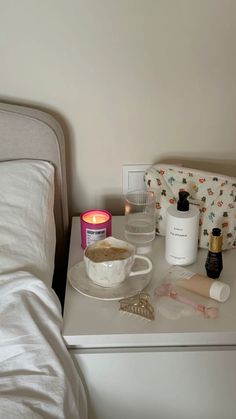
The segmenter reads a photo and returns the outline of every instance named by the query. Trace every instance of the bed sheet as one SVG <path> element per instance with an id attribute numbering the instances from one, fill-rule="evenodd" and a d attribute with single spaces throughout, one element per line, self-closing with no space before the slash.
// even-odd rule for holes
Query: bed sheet
<path id="1" fill-rule="evenodd" d="M 0 163 L 0 419 L 27 419 L 31 418 L 56 419 L 86 419 L 86 399 L 83 385 L 64 342 L 61 332 L 62 326 L 62 317 L 59 299 L 51 288 L 54 266 L 55 244 L 56 240 L 53 208 L 54 204 L 54 166 L 49 162 L 29 160 L 20 160 Z"/>
<path id="2" fill-rule="evenodd" d="M 59 419 L 63 418 L 72 419 L 83 419 L 87 417 L 86 399 L 83 386 L 65 345 L 61 333 L 62 323 L 61 308 L 57 297 L 53 290 L 48 288 L 44 282 L 25 271 L 19 271 L 15 273 L 2 274 L 0 278 L 0 418 L 8 419 L 26 419 L 30 418 Z"/>

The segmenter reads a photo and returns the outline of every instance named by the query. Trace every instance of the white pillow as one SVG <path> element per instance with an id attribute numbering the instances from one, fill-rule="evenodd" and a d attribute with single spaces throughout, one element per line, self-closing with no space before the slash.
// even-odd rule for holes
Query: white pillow
<path id="1" fill-rule="evenodd" d="M 55 244 L 56 240 L 54 216 L 53 212 L 54 200 L 54 168 L 52 164 L 48 162 L 36 160 L 15 160 L 15 161 L 0 162 L 0 281 L 1 279 L 1 274 L 9 273 L 20 270 L 31 272 L 32 274 L 41 279 L 49 286 L 51 286 L 54 267 Z"/>

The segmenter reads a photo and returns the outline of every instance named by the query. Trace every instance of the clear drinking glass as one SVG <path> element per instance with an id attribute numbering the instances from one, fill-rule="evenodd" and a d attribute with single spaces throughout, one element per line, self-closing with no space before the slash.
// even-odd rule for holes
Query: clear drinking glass
<path id="1" fill-rule="evenodd" d="M 152 242 L 155 237 L 155 215 L 156 197 L 154 192 L 150 191 L 138 190 L 128 191 L 125 196 L 125 236 L 126 240 L 136 246 L 137 253 L 148 253 L 152 248 Z"/>

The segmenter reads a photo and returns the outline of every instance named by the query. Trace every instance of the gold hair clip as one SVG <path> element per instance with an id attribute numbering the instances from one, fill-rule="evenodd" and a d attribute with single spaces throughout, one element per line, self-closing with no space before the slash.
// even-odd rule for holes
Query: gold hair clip
<path id="1" fill-rule="evenodd" d="M 138 315 L 146 318 L 149 320 L 154 320 L 155 316 L 154 315 L 154 309 L 151 304 L 150 301 L 150 296 L 144 293 L 140 293 L 132 297 L 127 298 L 120 300 L 120 311 L 128 312 L 129 313 Z"/>

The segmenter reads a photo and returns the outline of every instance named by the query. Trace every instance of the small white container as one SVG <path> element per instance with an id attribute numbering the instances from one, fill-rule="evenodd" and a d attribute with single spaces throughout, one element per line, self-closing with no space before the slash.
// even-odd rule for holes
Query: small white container
<path id="1" fill-rule="evenodd" d="M 206 276 L 195 273 L 179 266 L 172 266 L 168 271 L 166 277 L 171 283 L 187 290 L 198 294 L 203 296 L 208 297 L 220 302 L 225 302 L 229 298 L 230 292 L 230 286 L 223 282 L 206 277 Z"/>
<path id="2" fill-rule="evenodd" d="M 167 262 L 173 265 L 188 265 L 194 263 L 197 257 L 199 224 L 199 210 L 195 207 L 190 207 L 188 199 L 189 193 L 184 191 L 179 191 L 179 200 L 176 207 L 171 205 L 167 210 L 166 223 L 165 254 Z"/>

